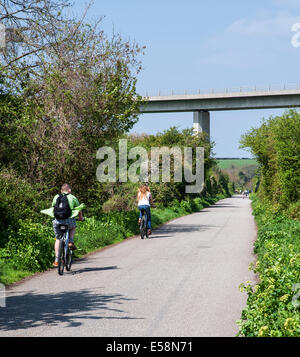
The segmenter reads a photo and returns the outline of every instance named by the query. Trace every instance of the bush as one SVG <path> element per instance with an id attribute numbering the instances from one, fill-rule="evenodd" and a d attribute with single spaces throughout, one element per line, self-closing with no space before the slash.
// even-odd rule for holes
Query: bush
<path id="1" fill-rule="evenodd" d="M 168 183 L 153 183 L 150 185 L 151 191 L 155 205 L 159 207 L 168 207 L 170 203 L 171 202 L 175 200 L 180 200 L 181 196 L 178 190 L 177 189 L 176 184 Z"/>
<path id="2" fill-rule="evenodd" d="M 259 274 L 259 282 L 256 286 L 242 284 L 241 289 L 247 291 L 248 295 L 247 307 L 243 310 L 241 319 L 238 323 L 240 327 L 240 334 L 247 337 L 258 336 L 267 336 L 271 337 L 276 336 L 300 336 L 300 317 L 299 310 L 293 302 L 295 298 L 295 288 L 297 283 L 299 283 L 300 259 L 300 222 L 279 215 L 275 215 L 272 211 L 254 196 L 253 204 L 253 210 L 258 226 L 258 235 L 255 244 L 255 252 L 257 255 L 257 262 L 252 268 L 254 272 Z"/>
<path id="3" fill-rule="evenodd" d="M 81 255 L 103 247 L 126 238 L 126 232 L 125 228 L 120 225 L 117 225 L 110 222 L 102 222 L 93 218 L 88 218 L 83 222 L 78 224 L 77 231 L 75 237 L 75 242 L 78 247 L 77 253 L 81 254 Z"/>
<path id="4" fill-rule="evenodd" d="M 288 210 L 287 211 L 288 216 L 293 219 L 300 221 L 300 199 L 299 201 L 290 205 Z"/>
<path id="5" fill-rule="evenodd" d="M 131 194 L 124 195 L 118 194 L 116 194 L 113 196 L 103 204 L 102 209 L 105 213 L 112 211 L 121 211 L 119 212 L 133 210 L 136 206 L 135 196 L 134 198 Z"/>
<path id="6" fill-rule="evenodd" d="M 276 209 L 282 212 L 288 211 L 291 204 L 296 204 L 299 200 L 299 194 L 300 176 L 299 153 L 300 146 L 299 142 L 300 132 L 300 113 L 295 110 L 288 110 L 282 116 L 272 117 L 264 121 L 260 127 L 256 129 L 252 129 L 241 138 L 241 148 L 250 148 L 260 166 L 261 175 L 259 189 L 260 196 L 264 201 L 269 201 L 272 205 L 276 205 Z M 299 211 L 290 213 L 298 215 Z"/>
<path id="7" fill-rule="evenodd" d="M 27 270 L 31 272 L 42 271 L 48 268 L 51 264 L 54 257 L 54 245 L 53 232 L 52 228 L 38 223 L 34 223 L 30 220 L 18 221 L 19 227 L 17 231 L 11 230 L 7 243 L 4 249 L 1 250 L 0 257 L 1 258 L 9 261 L 9 263 L 19 270 Z"/>
<path id="8" fill-rule="evenodd" d="M 1 169 L 0 174 L 0 214 L 1 218 L 0 223 L 0 231 L 7 230 L 9 226 L 17 229 L 19 220 L 31 218 L 36 221 L 40 221 L 41 215 L 38 213 L 43 206 L 43 201 L 38 191 L 25 180 L 16 175 L 12 170 Z"/>
<path id="9" fill-rule="evenodd" d="M 192 213 L 193 211 L 192 206 L 190 201 L 181 201 L 180 203 L 180 207 L 184 209 L 185 212 Z"/>

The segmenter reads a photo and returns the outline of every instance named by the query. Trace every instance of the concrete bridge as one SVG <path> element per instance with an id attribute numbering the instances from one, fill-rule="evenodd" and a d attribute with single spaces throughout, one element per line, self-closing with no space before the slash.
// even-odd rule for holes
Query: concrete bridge
<path id="1" fill-rule="evenodd" d="M 233 91 L 221 93 L 191 94 L 177 95 L 169 95 L 148 96 L 144 97 L 145 104 L 141 106 L 141 113 L 187 112 L 193 112 L 193 126 L 195 133 L 206 131 L 210 137 L 210 111 L 238 110 L 251 109 L 287 108 L 300 107 L 300 84 L 298 88 L 288 89 L 284 88 L 279 90 L 273 90 L 270 88 L 266 90 L 239 91 L 233 92 Z"/>

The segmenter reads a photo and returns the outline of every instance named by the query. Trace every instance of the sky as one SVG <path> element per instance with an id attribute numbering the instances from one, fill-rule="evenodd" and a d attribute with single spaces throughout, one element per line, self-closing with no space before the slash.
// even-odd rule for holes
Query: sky
<path id="1" fill-rule="evenodd" d="M 230 0 L 112 0 L 96 0 L 86 16 L 93 21 L 104 16 L 102 27 L 107 34 L 113 31 L 121 34 L 124 39 L 129 39 L 145 47 L 145 55 L 141 57 L 143 69 L 138 77 L 137 90 L 140 95 L 163 93 L 191 93 L 199 90 L 263 86 L 282 87 L 286 85 L 300 84 L 300 47 L 294 47 L 291 40 L 297 36 L 297 32 L 292 32 L 292 26 L 300 22 L 300 0 L 254 0 L 250 1 Z M 217 157 L 251 157 L 250 152 L 238 148 L 240 136 L 254 127 L 259 127 L 262 119 L 282 114 L 286 109 L 271 109 L 267 110 L 251 110 L 211 112 L 211 140 L 215 142 L 214 152 Z M 181 129 L 192 127 L 193 113 L 158 113 L 156 114 L 141 114 L 131 132 L 153 134 L 166 130 L 173 125 Z M 73 11 L 76 16 L 82 14 L 88 2 L 84 0 L 73 0 L 74 4 Z"/>

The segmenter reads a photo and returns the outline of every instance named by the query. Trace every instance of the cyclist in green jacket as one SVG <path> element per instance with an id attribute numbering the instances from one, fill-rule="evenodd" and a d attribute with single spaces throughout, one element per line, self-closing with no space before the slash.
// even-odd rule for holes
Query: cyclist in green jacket
<path id="1" fill-rule="evenodd" d="M 67 198 L 71 212 L 70 213 L 70 217 L 63 219 L 58 218 L 54 217 L 53 223 L 53 227 L 56 239 L 55 244 L 55 261 L 52 266 L 58 266 L 58 262 L 59 244 L 60 246 L 59 240 L 61 236 L 62 232 L 60 231 L 59 226 L 64 224 L 69 226 L 69 248 L 75 251 L 76 247 L 74 243 L 74 238 L 76 227 L 76 221 L 75 217 L 78 215 L 80 221 L 84 220 L 83 219 L 83 215 L 81 209 L 84 207 L 79 202 L 77 198 L 71 194 L 71 187 L 67 184 L 63 184 L 61 188 L 61 194 L 67 196 Z M 60 195 L 56 195 L 53 200 L 52 205 L 53 210 Z"/>

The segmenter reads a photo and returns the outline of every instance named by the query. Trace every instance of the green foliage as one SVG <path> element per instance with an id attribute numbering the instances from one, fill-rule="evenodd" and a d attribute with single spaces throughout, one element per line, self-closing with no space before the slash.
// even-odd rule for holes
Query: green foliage
<path id="1" fill-rule="evenodd" d="M 113 196 L 103 204 L 102 208 L 103 212 L 118 211 L 126 211 L 134 209 L 136 205 L 135 199 L 135 195 L 130 194 L 130 192 L 125 195 L 117 194 Z"/>
<path id="2" fill-rule="evenodd" d="M 279 337 L 300 336 L 300 320 L 299 307 L 293 303 L 297 295 L 295 290 L 300 281 L 300 221 L 299 199 L 300 175 L 299 157 L 300 151 L 300 114 L 294 110 L 290 110 L 278 117 L 272 117 L 262 123 L 261 127 L 252 130 L 242 137 L 241 143 L 243 148 L 248 147 L 255 156 L 260 166 L 260 176 L 255 183 L 254 189 L 257 195 L 251 195 L 253 211 L 258 227 L 258 235 L 255 244 L 255 252 L 257 256 L 257 262 L 252 268 L 259 276 L 259 283 L 255 286 L 242 284 L 242 289 L 246 290 L 248 294 L 247 308 L 243 311 L 241 320 L 239 322 L 240 334 L 244 336 L 258 336 Z"/>
<path id="3" fill-rule="evenodd" d="M 291 204 L 289 207 L 287 211 L 287 215 L 291 218 L 300 221 L 300 200 L 296 202 Z"/>
<path id="4" fill-rule="evenodd" d="M 135 134 L 124 135 L 122 139 L 127 139 L 127 151 L 138 146 L 143 148 L 147 151 L 149 160 L 151 157 L 151 148 L 161 147 L 173 148 L 175 146 L 180 148 L 182 153 L 184 152 L 184 147 L 191 147 L 195 150 L 198 147 L 204 147 L 205 165 L 205 187 L 201 195 L 203 197 L 220 193 L 230 196 L 232 193 L 230 189 L 229 177 L 220 170 L 216 168 L 214 159 L 211 156 L 213 144 L 208 142 L 205 134 L 194 135 L 190 129 L 185 129 L 181 131 L 174 126 L 163 132 L 155 135 L 149 135 L 143 134 L 139 135 Z M 132 210 L 136 205 L 136 194 L 139 186 L 139 182 L 135 183 L 125 182 L 127 183 L 111 183 L 103 184 L 102 190 L 104 199 L 102 205 L 103 212 L 115 211 Z M 182 174 L 183 182 L 174 182 L 174 165 L 171 155 L 170 166 L 170 182 L 162 182 L 162 176 L 158 182 L 149 182 L 154 202 L 157 207 L 168 207 L 170 203 L 175 200 L 188 200 L 191 198 L 196 198 L 200 194 L 188 195 L 185 192 L 186 186 L 191 184 L 184 181 L 184 171 Z M 119 149 L 118 142 L 109 143 L 114 149 L 118 158 Z M 135 160 L 129 159 L 127 163 L 127 169 Z"/>
<path id="5" fill-rule="evenodd" d="M 76 31 L 69 37 L 70 31 L 75 25 L 67 21 L 59 24 L 56 28 L 58 32 L 56 39 L 66 36 L 63 46 L 64 50 L 55 42 L 59 49 L 54 46 L 42 46 L 47 53 L 39 54 L 39 76 L 33 76 L 31 70 L 23 75 L 26 79 L 19 91 L 12 81 L 0 81 L 0 166 L 12 168 L 16 174 L 33 184 L 44 185 L 51 195 L 65 182 L 70 183 L 81 199 L 87 202 L 88 194 L 85 183 L 89 181 L 89 189 L 97 188 L 96 173 L 97 161 L 95 156 L 98 149 L 107 142 L 111 144 L 117 137 L 129 131 L 137 121 L 141 98 L 136 92 L 136 75 L 139 71 L 140 63 L 137 58 L 141 50 L 137 45 L 124 40 L 119 35 L 115 35 L 109 40 L 102 31 L 97 34 L 96 27 L 87 25 L 82 22 L 76 24 Z"/>
<path id="6" fill-rule="evenodd" d="M 53 258 L 53 248 L 54 244 L 52 228 L 38 223 L 34 223 L 30 220 L 22 220 L 17 223 L 19 223 L 19 227 L 17 231 L 11 230 L 6 246 L 0 250 L 0 258 L 8 261 L 11 266 L 18 270 L 25 270 L 33 272 L 38 271 L 42 271 L 48 268 Z"/>
<path id="7" fill-rule="evenodd" d="M 184 196 L 180 193 L 177 187 L 179 186 L 179 185 L 168 183 L 151 183 L 150 186 L 151 191 L 155 204 L 159 207 L 168 207 L 172 201 L 177 200 L 183 199 Z"/>
<path id="8" fill-rule="evenodd" d="M 2 168 L 4 169 L 0 169 L 0 214 L 1 218 L 0 223 L 0 232 L 10 227 L 17 228 L 19 220 L 23 220 L 29 218 L 39 221 L 41 216 L 38 212 L 43 206 L 43 201 L 38 190 L 33 187 L 29 182 L 16 175 L 14 171 Z"/>
<path id="9" fill-rule="evenodd" d="M 212 149 L 215 143 L 209 141 L 206 133 L 200 133 L 196 135 L 193 134 L 193 129 L 184 129 L 180 131 L 177 127 L 170 127 L 169 129 L 162 132 L 157 133 L 156 135 L 144 135 L 146 134 L 138 135 L 132 134 L 128 136 L 131 142 L 131 146 L 140 146 L 146 148 L 148 152 L 153 147 L 166 147 L 170 148 L 174 147 L 178 147 L 182 149 L 185 147 L 190 147 L 194 149 L 197 147 L 204 147 L 204 161 L 206 172 L 213 166 L 215 162 L 212 156 Z"/>
<path id="10" fill-rule="evenodd" d="M 110 221 L 105 222 L 97 220 L 93 217 L 91 218 L 87 218 L 83 223 L 79 223 L 77 228 L 77 232 L 75 238 L 75 242 L 78 247 L 76 254 L 82 255 L 95 250 L 116 242 L 126 238 L 126 231 L 124 227 L 120 224 L 114 224 Z"/>
<path id="11" fill-rule="evenodd" d="M 241 137 L 241 148 L 249 148 L 259 163 L 261 172 L 261 177 L 259 193 L 263 200 L 268 201 L 272 204 L 278 204 L 282 211 L 287 211 L 290 204 L 296 203 L 300 198 L 300 163 L 299 159 L 300 153 L 300 113 L 295 110 L 290 110 L 285 112 L 282 116 L 272 117 L 264 121 L 259 128 L 253 129 Z"/>
<path id="12" fill-rule="evenodd" d="M 248 337 L 256 336 L 279 337 L 300 336 L 300 320 L 299 307 L 292 303 L 296 296 L 295 286 L 300 282 L 300 222 L 283 217 L 278 211 L 270 206 L 266 206 L 259 200 L 257 196 L 252 195 L 253 203 L 253 211 L 258 227 L 258 235 L 255 244 L 255 252 L 257 255 L 257 261 L 255 265 L 252 264 L 250 268 L 259 275 L 259 283 L 253 287 L 250 283 L 241 284 L 241 289 L 248 293 L 247 307 L 243 310 L 241 319 L 238 323 L 240 327 L 240 335 Z"/>

